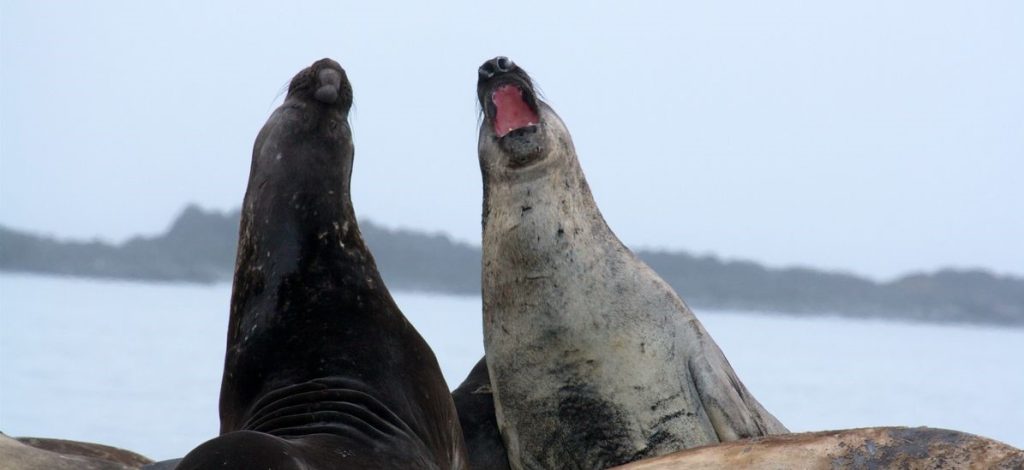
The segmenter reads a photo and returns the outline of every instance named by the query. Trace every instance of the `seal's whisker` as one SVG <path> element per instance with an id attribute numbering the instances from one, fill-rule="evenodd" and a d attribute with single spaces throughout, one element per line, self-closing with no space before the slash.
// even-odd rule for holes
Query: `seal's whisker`
<path id="1" fill-rule="evenodd" d="M 290 81 L 286 81 L 279 89 L 272 99 L 268 104 L 267 108 L 268 112 L 278 105 L 284 95 L 287 93 Z"/>

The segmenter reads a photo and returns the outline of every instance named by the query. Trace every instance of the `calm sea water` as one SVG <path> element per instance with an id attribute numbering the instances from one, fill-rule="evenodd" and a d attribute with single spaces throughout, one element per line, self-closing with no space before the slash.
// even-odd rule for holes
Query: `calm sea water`
<path id="1" fill-rule="evenodd" d="M 218 432 L 217 401 L 224 348 L 230 287 L 138 283 L 0 274 L 0 430 L 7 434 L 56 437 L 97 442 L 130 449 L 156 459 L 179 457 Z M 1024 364 L 1024 329 L 896 323 L 830 318 L 800 318 L 744 312 L 700 311 L 696 312 L 753 394 L 794 432 L 885 425 L 931 426 L 957 429 L 994 438 L 1024 448 Z M 482 354 L 479 299 L 403 292 L 394 293 L 399 305 L 434 349 L 450 386 L 456 386 Z"/>

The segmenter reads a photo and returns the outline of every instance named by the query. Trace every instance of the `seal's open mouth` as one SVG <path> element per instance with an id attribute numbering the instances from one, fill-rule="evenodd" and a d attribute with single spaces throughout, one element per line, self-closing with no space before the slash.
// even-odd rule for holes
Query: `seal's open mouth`
<path id="1" fill-rule="evenodd" d="M 493 120 L 494 132 L 500 138 L 515 130 L 535 125 L 540 121 L 537 114 L 526 101 L 523 90 L 515 84 L 508 83 L 497 86 L 491 94 L 491 100 L 495 108 L 495 112 Z"/>

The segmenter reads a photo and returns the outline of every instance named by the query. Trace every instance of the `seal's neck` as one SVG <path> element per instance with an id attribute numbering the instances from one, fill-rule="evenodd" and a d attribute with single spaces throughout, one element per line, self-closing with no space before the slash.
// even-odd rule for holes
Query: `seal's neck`
<path id="1" fill-rule="evenodd" d="M 340 117 L 321 110 L 311 110 L 304 105 L 286 102 L 267 122 L 256 141 L 248 188 L 244 200 L 235 283 L 253 281 L 270 282 L 292 273 L 313 271 L 343 275 L 355 268 L 354 264 L 373 264 L 360 235 L 350 196 L 350 181 L 353 153 L 348 127 Z"/>
<path id="2" fill-rule="evenodd" d="M 485 275 L 518 275 L 524 272 L 528 275 L 551 269 L 559 253 L 564 253 L 585 240 L 614 238 L 594 200 L 574 152 L 548 156 L 559 163 L 550 165 L 543 176 L 520 179 L 508 178 L 487 183 L 483 241 L 485 262 L 489 261 L 502 269 L 485 269 Z"/>

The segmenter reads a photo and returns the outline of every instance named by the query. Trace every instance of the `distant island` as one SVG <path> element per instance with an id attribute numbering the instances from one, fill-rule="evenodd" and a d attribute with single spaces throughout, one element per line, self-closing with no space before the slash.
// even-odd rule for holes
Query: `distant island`
<path id="1" fill-rule="evenodd" d="M 932 273 L 911 274 L 891 282 L 881 283 L 851 275 L 803 268 L 771 269 L 750 261 L 725 261 L 713 256 L 695 256 L 680 252 L 638 250 L 637 254 L 674 287 L 693 308 L 749 310 L 804 315 L 833 315 L 929 321 L 1024 325 L 1024 278 L 997 275 L 981 270 L 943 270 Z M 0 270 L 46 274 L 134 280 L 209 283 L 230 281 L 232 277 L 240 213 L 207 211 L 193 205 L 186 208 L 166 233 L 153 237 L 137 237 L 116 245 L 98 241 L 63 241 L 0 226 Z M 384 228 L 364 219 L 359 225 L 385 280 L 391 289 L 412 290 L 462 295 L 480 295 L 480 247 L 456 241 L 444 235 Z"/>

